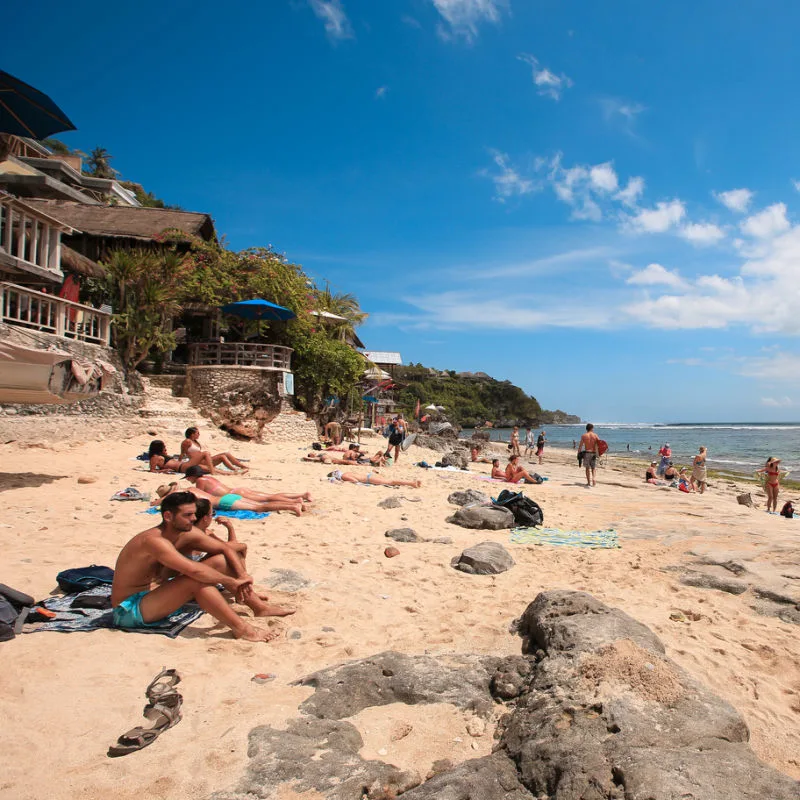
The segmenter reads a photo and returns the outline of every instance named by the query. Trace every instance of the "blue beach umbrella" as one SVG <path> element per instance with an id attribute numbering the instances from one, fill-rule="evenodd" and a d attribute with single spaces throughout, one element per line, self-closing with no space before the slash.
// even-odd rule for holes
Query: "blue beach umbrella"
<path id="1" fill-rule="evenodd" d="M 46 95 L 0 69 L 0 132 L 40 140 L 60 131 L 75 130 L 75 126 L 58 106 Z"/>
<path id="2" fill-rule="evenodd" d="M 289 309 L 259 298 L 230 303 L 221 307 L 221 312 L 249 320 L 278 320 L 285 321 L 296 317 L 295 313 Z"/>

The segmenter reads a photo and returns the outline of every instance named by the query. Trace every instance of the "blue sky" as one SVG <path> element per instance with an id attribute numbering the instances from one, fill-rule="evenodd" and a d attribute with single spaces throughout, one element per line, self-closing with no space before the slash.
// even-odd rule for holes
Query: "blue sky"
<path id="1" fill-rule="evenodd" d="M 0 31 L 1 67 L 52 95 L 79 128 L 62 139 L 86 151 L 99 144 L 115 154 L 114 167 L 170 202 L 211 214 L 232 248 L 271 243 L 318 280 L 357 295 L 370 317 L 360 332 L 369 349 L 399 350 L 405 360 L 459 370 L 480 370 L 522 386 L 545 406 L 599 421 L 800 420 L 800 193 L 800 106 L 794 101 L 800 80 L 800 50 L 795 45 L 800 6 L 790 1 L 726 0 L 598 3 L 594 0 L 315 0 L 141 2 L 114 7 L 88 0 L 67 4 L 44 1 L 36 15 L 11 17 Z"/>

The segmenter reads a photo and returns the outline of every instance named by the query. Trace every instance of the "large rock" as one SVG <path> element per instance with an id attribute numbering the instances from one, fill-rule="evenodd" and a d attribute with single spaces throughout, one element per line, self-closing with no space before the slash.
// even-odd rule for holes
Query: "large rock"
<path id="1" fill-rule="evenodd" d="M 508 570 L 515 565 L 513 558 L 501 544 L 495 542 L 487 541 L 478 544 L 466 549 L 451 562 L 454 568 L 469 574 L 499 574 Z"/>
<path id="2" fill-rule="evenodd" d="M 485 494 L 479 491 L 472 489 L 468 489 L 463 491 L 456 491 L 451 493 L 447 499 L 449 503 L 460 506 L 475 505 L 485 505 L 490 503 L 491 499 Z"/>
<path id="3" fill-rule="evenodd" d="M 469 466 L 469 458 L 467 453 L 465 450 L 457 449 L 449 452 L 442 456 L 441 461 L 442 466 L 452 466 L 462 470 L 467 470 Z"/>
<path id="4" fill-rule="evenodd" d="M 399 542 L 416 543 L 426 541 L 421 537 L 411 528 L 401 528 L 399 529 L 392 529 L 385 532 L 385 536 Z"/>
<path id="5" fill-rule="evenodd" d="M 473 506 L 459 508 L 453 516 L 447 518 L 447 522 L 471 529 L 477 529 L 500 530 L 514 527 L 515 523 L 513 514 L 505 508 Z"/>

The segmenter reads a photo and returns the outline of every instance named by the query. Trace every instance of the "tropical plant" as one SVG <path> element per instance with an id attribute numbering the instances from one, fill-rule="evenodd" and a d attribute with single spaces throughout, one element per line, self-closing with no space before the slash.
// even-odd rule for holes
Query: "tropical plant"
<path id="1" fill-rule="evenodd" d="M 327 281 L 323 290 L 315 289 L 314 294 L 316 310 L 330 313 L 343 318 L 341 321 L 327 319 L 325 327 L 333 338 L 343 341 L 351 340 L 355 333 L 355 328 L 367 318 L 368 314 L 362 311 L 358 300 L 352 293 L 332 292 Z"/>
<path id="2" fill-rule="evenodd" d="M 183 257 L 174 251 L 161 252 L 142 250 L 118 250 L 113 252 L 104 267 L 103 293 L 114 309 L 112 330 L 114 343 L 126 368 L 133 369 L 145 359 L 151 351 L 161 353 L 173 348 L 175 344 L 170 322 L 180 309 L 179 292 L 187 273 Z"/>
<path id="3" fill-rule="evenodd" d="M 93 149 L 85 161 L 85 165 L 83 170 L 85 174 L 94 177 L 109 179 L 115 178 L 119 173 L 110 166 L 110 161 L 114 158 L 107 149 L 98 146 Z"/>

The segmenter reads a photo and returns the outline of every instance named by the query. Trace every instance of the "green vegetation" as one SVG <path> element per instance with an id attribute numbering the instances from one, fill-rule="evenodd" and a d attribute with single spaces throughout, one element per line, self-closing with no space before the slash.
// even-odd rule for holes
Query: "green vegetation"
<path id="1" fill-rule="evenodd" d="M 579 418 L 559 412 L 544 411 L 535 397 L 527 395 L 522 389 L 507 381 L 498 381 L 488 377 L 458 377 L 454 371 L 438 371 L 418 364 L 397 368 L 394 379 L 403 387 L 399 399 L 404 411 L 413 413 L 418 399 L 423 408 L 429 404 L 445 406 L 447 418 L 453 422 L 466 427 L 478 426 L 489 420 L 498 427 L 517 424 L 534 426 L 569 421 L 580 422 Z"/>

